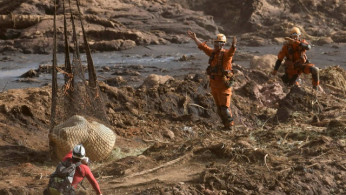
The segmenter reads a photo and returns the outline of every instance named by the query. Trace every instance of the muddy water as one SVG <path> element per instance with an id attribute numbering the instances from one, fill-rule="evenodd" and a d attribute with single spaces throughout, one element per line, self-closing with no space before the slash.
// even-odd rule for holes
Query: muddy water
<path id="1" fill-rule="evenodd" d="M 129 84 L 137 85 L 149 74 L 153 73 L 163 75 L 171 75 L 177 77 L 182 77 L 189 73 L 203 72 L 207 66 L 208 58 L 204 53 L 197 49 L 194 43 L 182 44 L 158 45 L 145 47 L 141 46 L 125 51 L 96 53 L 92 54 L 95 66 L 97 70 L 104 66 L 119 68 L 125 68 L 131 65 L 141 65 L 145 68 L 140 71 L 139 81 Z M 4 89 L 20 88 L 35 87 L 49 84 L 51 81 L 51 76 L 47 74 L 42 74 L 37 78 L 30 82 L 20 82 L 19 76 L 31 69 L 36 69 L 41 64 L 51 64 L 52 59 L 52 55 L 24 54 L 0 54 L 0 91 Z M 339 65 L 345 69 L 346 67 L 346 44 L 328 46 L 314 46 L 307 54 L 311 62 L 322 68 L 333 65 Z M 257 55 L 272 54 L 276 55 L 281 48 L 281 45 L 273 45 L 261 47 L 245 47 L 238 43 L 238 49 L 237 53 L 244 54 L 249 57 L 245 58 L 235 57 L 235 62 L 243 66 L 248 67 L 252 56 Z M 98 72 L 99 80 L 112 77 L 111 73 L 104 73 Z M 63 54 L 58 54 L 58 64 L 64 64 L 64 58 Z M 194 57 L 186 61 L 179 60 L 185 54 L 189 59 L 192 55 Z M 86 65 L 86 60 L 85 55 L 82 55 L 82 63 Z"/>

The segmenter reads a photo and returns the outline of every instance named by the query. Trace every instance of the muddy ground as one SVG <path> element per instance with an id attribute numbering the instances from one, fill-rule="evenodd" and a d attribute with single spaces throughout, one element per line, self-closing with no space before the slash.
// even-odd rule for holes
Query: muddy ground
<path id="1" fill-rule="evenodd" d="M 232 110 L 235 116 L 236 124 L 232 131 L 224 131 L 216 114 L 212 97 L 209 92 L 208 81 L 204 73 L 186 75 L 184 79 L 166 77 L 166 83 L 160 83 L 158 79 L 145 80 L 141 86 L 133 87 L 129 85 L 113 86 L 99 82 L 105 103 L 110 126 L 118 136 L 116 146 L 110 158 L 103 162 L 92 162 L 91 166 L 104 194 L 263 194 L 345 194 L 346 166 L 345 168 L 346 126 L 345 92 L 346 74 L 345 69 L 335 66 L 321 70 L 321 82 L 326 94 L 320 92 L 316 94 L 311 90 L 310 76 L 302 76 L 302 87 L 287 88 L 278 78 L 269 78 L 267 72 L 257 69 L 250 69 L 234 64 L 237 77 L 232 98 Z M 50 111 L 51 88 L 47 86 L 38 88 L 16 89 L 6 90 L 0 94 L 0 136 L 1 163 L 0 170 L 0 194 L 40 194 L 48 182 L 49 176 L 54 170 L 56 162 L 50 160 L 48 148 L 48 135 Z M 87 190 L 80 188 L 78 194 L 94 194 L 87 181 L 83 183 Z"/>
<path id="2" fill-rule="evenodd" d="M 346 184 L 346 76 L 344 58 L 345 13 L 345 4 L 340 1 L 333 1 L 330 7 L 328 1 L 301 0 L 296 5 L 292 1 L 262 0 L 249 0 L 240 4 L 234 1 L 226 6 L 216 7 L 209 6 L 212 1 L 205 0 L 195 4 L 191 1 L 176 0 L 181 4 L 171 4 L 164 0 L 146 1 L 120 0 L 111 5 L 108 0 L 86 0 L 81 3 L 93 51 L 114 51 L 132 48 L 138 45 L 144 46 L 187 42 L 186 30 L 191 29 L 207 41 L 217 32 L 238 33 L 239 45 L 258 46 L 258 51 L 269 50 L 262 45 L 282 43 L 284 34 L 296 22 L 304 27 L 304 36 L 314 43 L 320 45 L 327 44 L 327 49 L 315 53 L 312 59 L 321 69 L 321 85 L 325 93 L 311 91 L 311 75 L 302 76 L 301 86 L 291 88 L 283 84 L 280 79 L 267 76 L 276 60 L 276 56 L 262 56 L 255 59 L 254 55 L 265 54 L 260 52 L 237 51 L 234 64 L 236 79 L 233 91 L 231 108 L 235 118 L 235 128 L 231 131 L 224 131 L 219 121 L 204 70 L 206 63 L 195 55 L 174 56 L 175 60 L 189 64 L 189 68 L 174 69 L 175 74 L 170 75 L 168 69 L 127 64 L 122 67 L 104 65 L 98 66 L 99 83 L 105 103 L 110 128 L 118 135 L 115 148 L 109 158 L 103 162 L 91 162 L 91 169 L 99 183 L 103 194 L 309 194 L 345 194 Z M 57 163 L 49 157 L 48 136 L 50 121 L 51 87 L 45 83 L 36 88 L 16 89 L 2 88 L 0 95 L 0 194 L 42 194 Z M 5 0 L 0 3 L 1 24 L 0 35 L 0 50 L 3 56 L 1 62 L 11 59 L 11 52 L 48 54 L 52 36 L 52 4 L 48 1 Z M 243 17 L 222 21 L 217 10 L 232 9 L 228 14 Z M 85 181 L 76 194 L 94 194 L 89 182 Z M 37 79 L 49 78 L 49 70 L 42 66 Z M 62 24 L 62 8 L 59 4 L 58 26 Z M 207 7 L 212 8 L 209 14 L 188 9 L 203 10 Z M 160 55 L 149 49 L 154 59 Z M 335 56 L 336 61 L 325 60 L 331 56 Z M 234 26 L 239 26 L 239 31 L 229 29 Z M 138 58 L 147 59 L 144 53 Z M 64 48 L 59 42 L 59 52 Z M 152 73 L 164 76 L 148 76 Z M 63 36 L 61 27 L 58 36 Z M 311 10 L 307 9 L 307 4 L 311 5 Z M 246 67 L 241 61 L 246 61 Z"/>

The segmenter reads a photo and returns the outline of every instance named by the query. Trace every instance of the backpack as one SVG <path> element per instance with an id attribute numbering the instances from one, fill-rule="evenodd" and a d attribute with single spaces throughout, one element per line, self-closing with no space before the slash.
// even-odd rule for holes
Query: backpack
<path id="1" fill-rule="evenodd" d="M 57 167 L 55 171 L 50 177 L 48 188 L 49 193 L 52 195 L 62 195 L 60 194 L 67 195 L 74 194 L 74 190 L 72 186 L 72 184 L 73 178 L 77 168 L 81 165 L 81 162 L 74 163 L 69 160 L 62 162 L 60 162 L 57 166 Z"/>

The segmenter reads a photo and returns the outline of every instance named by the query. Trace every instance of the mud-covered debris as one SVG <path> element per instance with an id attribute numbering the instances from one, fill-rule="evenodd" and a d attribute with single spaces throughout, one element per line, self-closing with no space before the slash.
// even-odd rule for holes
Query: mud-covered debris
<path id="1" fill-rule="evenodd" d="M 346 120 L 334 119 L 335 120 L 331 120 L 328 125 L 326 130 L 326 134 L 333 137 L 341 137 L 346 135 Z"/>
<path id="2" fill-rule="evenodd" d="M 267 106 L 274 106 L 276 102 L 284 98 L 286 94 L 283 91 L 283 90 L 282 86 L 278 83 L 266 83 L 262 85 L 260 85 L 257 83 L 253 81 L 249 81 L 241 88 L 236 91 L 238 93 L 248 98 L 253 101 L 257 101 L 259 104 Z"/>
<path id="3" fill-rule="evenodd" d="M 265 39 L 261 37 L 251 34 L 245 33 L 247 34 L 242 34 L 241 37 L 241 41 L 248 46 L 261 46 L 268 45 L 268 40 Z"/>
<path id="4" fill-rule="evenodd" d="M 9 61 L 13 61 L 13 59 L 7 56 L 5 56 L 1 58 L 0 61 L 6 62 Z"/>
<path id="5" fill-rule="evenodd" d="M 39 77 L 39 73 L 35 70 L 31 69 L 30 70 L 20 76 L 20 78 L 28 78 Z"/>
<path id="6" fill-rule="evenodd" d="M 346 94 L 346 73 L 344 69 L 339 66 L 332 66 L 325 69 L 322 69 L 320 72 L 320 77 L 321 83 L 322 83 L 329 89 L 333 90 L 337 92 L 344 92 L 342 93 Z"/>
<path id="7" fill-rule="evenodd" d="M 22 79 L 17 79 L 16 82 L 31 83 L 39 83 L 43 82 L 35 78 L 20 78 Z"/>
<path id="8" fill-rule="evenodd" d="M 128 82 L 121 76 L 117 76 L 115 77 L 106 79 L 104 82 L 111 86 L 115 86 L 116 87 L 126 84 Z"/>
<path id="9" fill-rule="evenodd" d="M 317 46 L 318 45 L 322 45 L 331 44 L 334 42 L 332 38 L 330 37 L 322 37 L 320 38 L 316 41 Z"/>
<path id="10" fill-rule="evenodd" d="M 182 79 L 160 78 L 167 76 L 154 75 L 154 79 L 146 83 L 151 87 L 141 87 L 125 86 L 113 87 L 100 80 L 99 85 L 106 104 L 107 115 L 113 131 L 124 138 L 120 145 L 122 158 L 117 160 L 113 159 L 99 164 L 93 169 L 101 185 L 106 186 L 103 194 L 112 194 L 116 189 L 119 194 L 128 193 L 144 193 L 152 194 L 164 192 L 169 194 L 181 192 L 185 194 L 221 193 L 230 194 L 247 194 L 314 193 L 317 188 L 319 193 L 343 193 L 345 169 L 344 155 L 346 142 L 344 137 L 345 127 L 343 112 L 346 104 L 341 91 L 326 90 L 326 94 L 313 93 L 309 78 L 303 78 L 302 87 L 288 87 L 279 82 L 267 82 L 268 77 L 263 71 L 250 69 L 234 64 L 237 88 L 233 90 L 231 107 L 235 122 L 234 131 L 222 131 L 219 127 L 217 111 L 208 84 L 208 78 L 203 74 L 188 74 Z M 0 162 L 7 167 L 0 169 L 2 174 L 11 176 L 10 168 L 21 175 L 13 175 L 17 180 L 38 185 L 33 194 L 41 192 L 48 182 L 48 178 L 42 177 L 42 183 L 37 184 L 36 173 L 49 173 L 54 170 L 46 159 L 30 160 L 48 152 L 47 134 L 49 129 L 50 105 L 50 87 L 46 87 L 4 91 L 0 96 L 0 144 L 23 145 L 28 148 L 33 148 L 38 151 L 29 155 L 22 153 L 22 148 L 16 148 L 15 152 L 0 146 L 0 159 L 7 159 Z M 318 115 L 320 119 L 319 125 L 311 124 L 311 118 L 315 115 L 311 104 L 317 99 L 322 108 Z M 29 162 L 36 165 L 30 172 L 30 179 L 27 173 L 12 164 L 18 160 L 22 162 Z M 14 187 L 9 187 L 8 193 L 14 191 L 16 185 L 12 183 Z M 337 68 L 336 73 L 344 74 L 344 70 Z M 119 152 L 113 149 L 111 155 L 116 156 Z M 133 176 L 130 180 L 124 181 L 125 176 Z M 6 181 L 15 181 L 10 177 L 6 177 Z M 144 151 L 143 156 L 136 156 Z M 44 166 L 36 163 L 42 161 Z M 144 174 L 135 178 L 138 173 Z M 25 188 L 27 193 L 31 188 Z"/>
<path id="11" fill-rule="evenodd" d="M 135 71 L 130 69 L 127 69 L 123 70 L 115 70 L 113 74 L 112 72 L 112 75 L 117 75 L 132 76 L 140 76 L 141 74 L 137 71 Z"/>
<path id="12" fill-rule="evenodd" d="M 128 68 L 136 70 L 143 70 L 144 68 L 144 66 L 140 64 L 138 65 L 131 65 L 127 66 Z"/>
<path id="13" fill-rule="evenodd" d="M 250 64 L 250 68 L 254 69 L 258 69 L 264 71 L 268 73 L 272 71 L 274 68 L 275 63 L 277 59 L 277 56 L 272 54 L 266 54 L 268 55 L 258 56 L 254 56 L 251 61 Z"/>
<path id="14" fill-rule="evenodd" d="M 157 87 L 161 84 L 163 84 L 169 80 L 174 80 L 174 78 L 170 76 L 166 75 L 164 76 L 160 75 L 152 74 L 150 75 L 146 78 L 141 86 L 143 89 L 143 87 L 148 88 L 153 88 Z"/>
<path id="15" fill-rule="evenodd" d="M 277 117 L 283 122 L 287 122 L 294 112 L 298 111 L 301 112 L 305 113 L 309 113 L 309 114 L 313 112 L 313 102 L 316 101 L 316 98 L 312 93 L 308 92 L 303 88 L 297 86 L 293 86 L 288 94 L 284 98 L 279 101 L 279 104 L 277 113 Z M 324 109 L 323 108 L 322 104 L 320 108 L 320 109 Z"/>
<path id="16" fill-rule="evenodd" d="M 175 133 L 174 135 L 173 131 L 170 130 L 165 128 L 164 130 L 163 128 L 163 134 L 164 136 L 169 138 L 170 139 L 174 139 L 175 137 Z"/>
<path id="17" fill-rule="evenodd" d="M 337 43 L 342 42 L 346 42 L 346 31 L 343 31 L 339 32 L 335 32 L 334 35 L 333 33 L 331 38 L 333 39 L 333 41 Z"/>
<path id="18" fill-rule="evenodd" d="M 111 68 L 108 66 L 103 66 L 102 69 L 102 71 L 107 72 L 111 71 Z"/>
<path id="19" fill-rule="evenodd" d="M 183 61 L 181 62 L 185 61 L 188 61 L 193 60 L 196 58 L 192 55 L 185 55 L 181 56 L 178 60 L 179 61 Z"/>

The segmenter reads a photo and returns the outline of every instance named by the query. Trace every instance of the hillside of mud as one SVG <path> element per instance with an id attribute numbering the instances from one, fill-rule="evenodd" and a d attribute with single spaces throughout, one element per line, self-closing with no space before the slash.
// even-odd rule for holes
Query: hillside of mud
<path id="1" fill-rule="evenodd" d="M 110 127 L 118 136 L 115 148 L 110 158 L 104 162 L 92 163 L 91 168 L 99 183 L 104 194 L 250 194 L 341 194 L 345 193 L 346 167 L 346 136 L 345 90 L 346 74 L 345 70 L 336 66 L 321 70 L 321 83 L 326 93 L 312 91 L 310 76 L 302 77 L 302 86 L 289 88 L 278 79 L 269 78 L 266 73 L 256 69 L 248 69 L 235 64 L 236 82 L 232 99 L 232 109 L 237 123 L 232 131 L 224 131 L 217 116 L 214 103 L 209 91 L 207 79 L 204 74 L 186 75 L 185 79 L 175 79 L 167 76 L 151 75 L 138 87 L 109 85 L 103 82 L 99 83 L 106 106 Z M 0 194 L 40 194 L 48 182 L 48 177 L 54 170 L 56 163 L 49 158 L 48 143 L 48 131 L 49 127 L 51 88 L 48 86 L 39 88 L 15 89 L 5 91 L 0 94 Z M 84 182 L 86 189 L 80 188 L 78 194 L 93 194 L 91 186 Z"/>
<path id="2" fill-rule="evenodd" d="M 242 37 L 244 41 L 249 42 L 246 44 L 256 44 L 265 45 L 272 42 L 277 42 L 277 38 L 287 36 L 288 32 L 293 25 L 299 26 L 303 31 L 304 36 L 314 43 L 319 45 L 342 42 L 346 42 L 346 5 L 344 1 L 299 0 L 295 1 L 285 0 L 247 0 L 243 1 L 231 0 L 220 0 L 216 1 L 210 0 L 202 0 L 198 1 L 192 0 L 172 0 L 179 3 L 185 7 L 201 11 L 208 15 L 212 15 L 217 24 L 221 26 L 220 31 L 233 34 L 243 33 Z M 265 37 L 268 40 L 260 40 Z"/>
<path id="3" fill-rule="evenodd" d="M 185 42 L 189 40 L 185 34 L 188 29 L 198 32 L 199 36 L 207 39 L 213 37 L 218 30 L 211 16 L 206 16 L 201 12 L 192 11 L 184 8 L 178 4 L 167 3 L 165 0 L 152 1 L 96 0 L 80 0 L 80 7 L 85 28 L 90 46 L 93 51 L 114 51 L 128 49 L 140 45 L 158 44 L 181 43 Z M 52 48 L 54 4 L 50 1 L 32 0 L 5 0 L 0 5 L 0 38 L 1 42 L 0 52 L 9 51 L 17 51 L 25 53 L 47 53 L 52 52 L 46 48 Z M 57 10 L 57 26 L 58 52 L 64 52 L 63 29 L 64 7 L 63 2 L 65 2 L 67 23 L 71 25 L 71 13 L 75 16 L 76 32 L 82 44 L 82 36 L 81 27 L 78 18 L 76 2 L 73 0 L 70 5 L 67 1 L 58 1 Z M 67 29 L 72 50 L 72 27 L 69 25 Z"/>
<path id="4" fill-rule="evenodd" d="M 287 31 L 294 26 L 299 26 L 303 31 L 304 37 L 315 44 L 321 45 L 335 43 L 346 42 L 346 31 L 345 27 L 346 15 L 346 4 L 342 1 L 301 0 L 297 1 L 281 0 L 256 0 L 238 1 L 220 0 L 216 2 L 209 0 L 194 1 L 188 0 L 176 0 L 172 1 L 162 0 L 148 1 L 126 0 L 80 0 L 82 16 L 91 49 L 95 51 L 113 51 L 129 49 L 139 45 L 179 43 L 186 43 L 189 39 L 186 35 L 186 30 L 193 30 L 201 39 L 208 40 L 214 37 L 216 33 L 221 32 L 229 36 L 237 35 L 241 40 L 239 44 L 255 46 L 271 44 L 282 43 L 283 37 L 287 36 Z M 15 52 L 49 54 L 52 48 L 54 4 L 47 0 L 3 0 L 0 4 L 0 52 Z M 57 1 L 58 52 L 64 52 L 63 33 L 63 2 L 65 2 L 65 7 L 69 7 L 68 1 Z M 75 1 L 71 1 L 72 10 L 66 9 L 67 22 L 70 23 L 71 13 L 75 16 L 78 36 L 82 44 L 82 34 L 78 19 L 77 9 Z M 69 25 L 68 30 L 69 42 L 72 52 L 72 30 Z"/>

